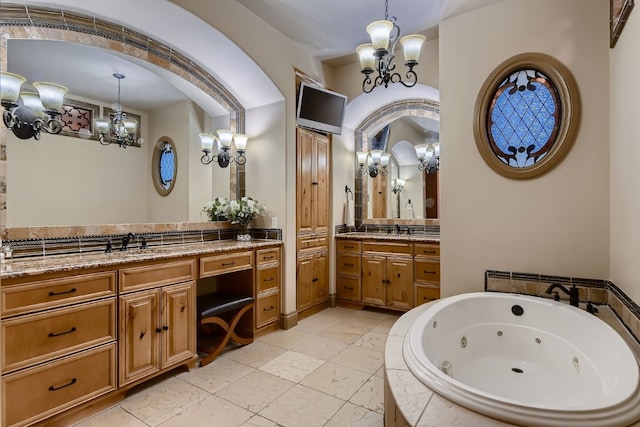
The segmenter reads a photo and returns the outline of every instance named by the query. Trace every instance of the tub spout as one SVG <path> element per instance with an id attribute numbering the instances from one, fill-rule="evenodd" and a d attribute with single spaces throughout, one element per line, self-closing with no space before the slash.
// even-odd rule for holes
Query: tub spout
<path id="1" fill-rule="evenodd" d="M 551 284 L 545 292 L 550 295 L 556 288 L 561 290 L 569 296 L 570 301 L 570 305 L 577 307 L 579 306 L 579 292 L 575 285 L 572 285 L 570 289 L 567 288 L 560 284 Z"/>

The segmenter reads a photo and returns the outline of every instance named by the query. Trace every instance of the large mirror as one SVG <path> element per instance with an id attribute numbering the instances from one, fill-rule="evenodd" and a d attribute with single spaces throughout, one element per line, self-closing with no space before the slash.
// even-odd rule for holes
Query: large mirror
<path id="1" fill-rule="evenodd" d="M 367 176 L 367 217 L 372 219 L 379 218 L 423 219 L 428 218 L 434 219 L 439 217 L 438 200 L 438 169 L 421 170 L 415 147 L 424 144 L 432 144 L 439 141 L 439 121 L 433 118 L 407 115 L 398 118 L 384 125 L 381 131 L 369 135 L 369 147 L 378 148 L 378 139 L 381 134 L 385 137 L 381 148 L 391 155 L 386 177 L 380 174 L 374 178 Z M 433 181 L 437 182 L 434 187 Z"/>
<path id="2" fill-rule="evenodd" d="M 90 135 L 76 136 L 42 134 L 41 140 L 20 140 L 7 131 L 7 227 L 202 221 L 208 219 L 200 214 L 203 204 L 215 196 L 230 197 L 235 168 L 221 168 L 216 164 L 202 165 L 198 134 L 233 127 L 229 112 L 204 91 L 166 69 L 118 52 L 81 44 L 50 40 L 8 39 L 7 44 L 7 71 L 21 75 L 28 80 L 22 88 L 35 81 L 50 81 L 70 88 L 64 100 L 99 112 L 115 106 L 118 94 L 118 81 L 113 77 L 114 73 L 124 74 L 120 89 L 122 109 L 140 117 L 140 137 L 143 141 L 141 147 L 120 148 L 117 144 L 102 145 Z M 176 144 L 177 174 L 173 191 L 164 197 L 156 192 L 152 179 L 152 160 L 155 147 L 164 137 L 170 138 Z"/>

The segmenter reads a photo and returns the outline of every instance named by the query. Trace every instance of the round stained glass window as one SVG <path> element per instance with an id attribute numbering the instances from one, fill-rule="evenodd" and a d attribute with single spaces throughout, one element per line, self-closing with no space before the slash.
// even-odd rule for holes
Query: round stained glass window
<path id="1" fill-rule="evenodd" d="M 175 183 L 177 172 L 177 155 L 175 146 L 172 140 L 167 137 L 162 137 L 157 143 L 154 149 L 152 164 L 152 172 L 154 185 L 158 193 L 163 196 L 169 195 Z"/>
<path id="2" fill-rule="evenodd" d="M 474 130 L 477 147 L 487 164 L 497 172 L 510 178 L 528 178 L 542 174 L 552 168 L 568 151 L 576 136 L 579 119 L 579 103 L 576 85 L 570 73 L 557 61 L 546 55 L 530 53 L 516 56 L 498 67 L 483 86 L 476 103 Z"/>

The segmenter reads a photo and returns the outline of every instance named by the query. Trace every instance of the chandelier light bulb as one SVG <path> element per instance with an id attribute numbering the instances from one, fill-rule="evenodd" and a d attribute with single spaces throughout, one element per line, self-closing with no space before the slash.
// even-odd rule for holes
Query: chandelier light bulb
<path id="1" fill-rule="evenodd" d="M 420 54 L 421 48 L 426 38 L 421 35 L 409 35 L 401 38 L 400 42 L 403 47 L 404 56 L 406 64 L 417 64 Z"/>
<path id="2" fill-rule="evenodd" d="M 38 94 L 33 92 L 26 92 L 24 91 L 20 93 L 20 98 L 22 101 L 23 105 L 31 109 L 37 117 L 43 119 L 46 115 L 45 107 L 44 107 Z"/>
<path id="3" fill-rule="evenodd" d="M 19 75 L 13 73 L 5 72 L 0 72 L 0 98 L 3 103 L 7 102 L 12 103 L 16 103 L 20 94 L 20 89 L 22 85 L 26 80 L 25 78 Z"/>
<path id="4" fill-rule="evenodd" d="M 362 72 L 373 72 L 375 64 L 375 58 L 374 54 L 375 50 L 372 44 L 364 44 L 359 46 L 356 50 L 359 56 L 360 60 L 361 68 Z"/>
<path id="5" fill-rule="evenodd" d="M 68 88 L 57 84 L 45 82 L 34 82 L 33 86 L 37 88 L 43 107 L 48 110 L 56 111 L 61 110 L 65 94 L 68 92 Z"/>
<path id="6" fill-rule="evenodd" d="M 390 34 L 394 26 L 393 22 L 386 20 L 378 20 L 380 21 L 375 21 L 368 25 L 366 29 L 371 38 L 373 48 L 377 51 L 387 50 L 389 46 Z"/>

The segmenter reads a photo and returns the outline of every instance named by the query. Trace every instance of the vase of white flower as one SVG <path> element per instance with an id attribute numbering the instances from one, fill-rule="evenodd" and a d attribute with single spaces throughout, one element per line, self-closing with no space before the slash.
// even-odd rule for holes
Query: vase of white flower
<path id="1" fill-rule="evenodd" d="M 210 201 L 205 204 L 202 211 L 205 213 L 210 221 L 224 221 L 228 220 L 229 201 L 224 197 L 217 197 Z"/>
<path id="2" fill-rule="evenodd" d="M 243 197 L 239 200 L 230 200 L 227 214 L 230 221 L 237 226 L 237 232 L 238 240 L 250 240 L 251 236 L 248 231 L 248 226 L 251 220 L 265 212 L 266 208 L 256 200 L 250 197 Z"/>

